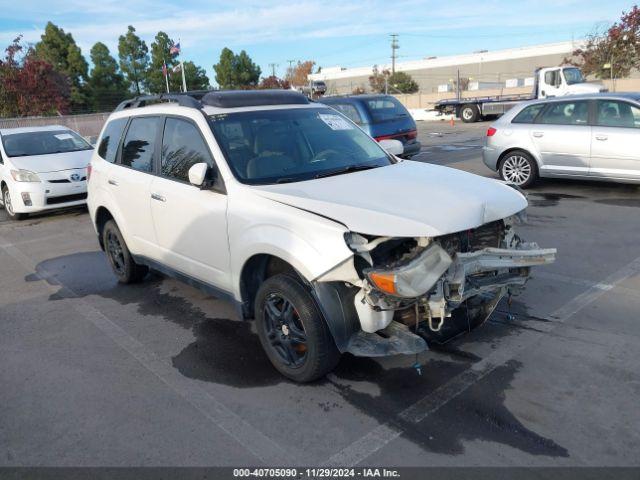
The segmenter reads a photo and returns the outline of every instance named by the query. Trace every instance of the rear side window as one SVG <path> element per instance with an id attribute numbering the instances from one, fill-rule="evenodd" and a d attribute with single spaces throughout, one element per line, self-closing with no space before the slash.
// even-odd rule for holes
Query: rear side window
<path id="1" fill-rule="evenodd" d="M 165 125 L 163 139 L 161 167 L 161 175 L 183 181 L 188 182 L 188 172 L 191 167 L 198 163 L 206 163 L 212 166 L 212 160 L 207 147 L 197 127 L 191 123 L 187 121 L 174 118 L 168 118 Z"/>
<path id="2" fill-rule="evenodd" d="M 374 122 L 377 122 L 396 119 L 399 117 L 405 117 L 409 115 L 406 109 L 399 101 L 392 97 L 382 97 L 380 98 L 367 100 L 366 104 Z"/>
<path id="3" fill-rule="evenodd" d="M 544 108 L 545 104 L 536 104 L 528 106 L 524 109 L 513 118 L 512 123 L 534 123 L 535 119 L 542 109 Z"/>
<path id="4" fill-rule="evenodd" d="M 596 125 L 601 126 L 631 128 L 640 128 L 640 108 L 623 101 L 609 100 L 599 100 L 597 104 Z"/>
<path id="5" fill-rule="evenodd" d="M 160 117 L 140 117 L 138 118 L 133 118 L 127 131 L 124 141 L 121 160 L 121 164 L 143 172 L 151 172 L 153 169 L 153 159 L 156 139 L 160 122 Z"/>
<path id="6" fill-rule="evenodd" d="M 333 104 L 330 106 L 344 115 L 352 121 L 357 124 L 362 124 L 362 119 L 358 111 L 353 105 L 349 104 Z"/>
<path id="7" fill-rule="evenodd" d="M 118 147 L 122 134 L 127 122 L 127 118 L 121 118 L 110 121 L 105 128 L 98 147 L 98 155 L 105 160 L 111 163 L 115 162 Z"/>
<path id="8" fill-rule="evenodd" d="M 546 124 L 567 125 L 587 125 L 588 121 L 588 105 L 586 101 L 575 101 L 573 102 L 555 102 L 548 105 L 546 109 L 541 115 L 541 117 L 538 123 Z"/>

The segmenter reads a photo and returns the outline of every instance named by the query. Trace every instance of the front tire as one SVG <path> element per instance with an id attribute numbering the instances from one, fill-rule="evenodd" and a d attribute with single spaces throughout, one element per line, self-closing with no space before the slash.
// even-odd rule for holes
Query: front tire
<path id="1" fill-rule="evenodd" d="M 106 254 L 113 271 L 119 282 L 125 284 L 141 282 L 148 273 L 148 268 L 142 265 L 138 265 L 134 260 L 117 225 L 113 220 L 108 220 L 103 229 L 103 243 Z"/>
<path id="2" fill-rule="evenodd" d="M 314 299 L 300 281 L 290 275 L 280 274 L 269 278 L 259 288 L 255 301 L 255 313 L 259 338 L 266 353 L 274 367 L 283 375 L 297 382 L 309 382 L 319 379 L 334 369 L 341 357 L 328 327 L 317 306 Z"/>
<path id="3" fill-rule="evenodd" d="M 521 188 L 528 188 L 537 180 L 538 176 L 537 166 L 536 162 L 531 155 L 524 151 L 518 150 L 509 153 L 501 160 L 499 170 L 500 177 L 505 181 L 514 184 Z"/>
<path id="4" fill-rule="evenodd" d="M 4 186 L 1 193 L 2 195 L 3 205 L 10 219 L 18 221 L 23 220 L 27 218 L 27 214 L 21 213 L 17 213 L 14 211 L 13 204 L 8 188 L 9 187 Z"/>

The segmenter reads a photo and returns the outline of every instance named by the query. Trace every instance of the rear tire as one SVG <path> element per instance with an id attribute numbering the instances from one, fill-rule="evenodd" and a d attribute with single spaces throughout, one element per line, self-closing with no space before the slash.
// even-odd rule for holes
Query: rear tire
<path id="1" fill-rule="evenodd" d="M 477 122 L 480 118 L 480 112 L 478 106 L 474 104 L 467 104 L 462 106 L 460 110 L 460 116 L 463 122 L 468 123 L 472 123 Z"/>
<path id="2" fill-rule="evenodd" d="M 103 229 L 103 243 L 106 254 L 113 271 L 119 282 L 125 284 L 141 282 L 148 273 L 148 267 L 142 265 L 138 265 L 134 260 L 117 225 L 113 220 L 108 220 Z"/>
<path id="3" fill-rule="evenodd" d="M 19 221 L 23 220 L 27 218 L 27 214 L 23 213 L 18 213 L 14 212 L 13 207 L 13 202 L 10 196 L 9 192 L 8 187 L 4 186 L 1 193 L 2 195 L 2 202 L 8 216 L 12 220 Z"/>
<path id="4" fill-rule="evenodd" d="M 529 153 L 521 150 L 515 150 L 507 154 L 500 162 L 499 171 L 500 177 L 505 181 L 514 184 L 521 188 L 527 188 L 534 184 L 538 177 L 537 163 Z"/>
<path id="5" fill-rule="evenodd" d="M 260 286 L 255 299 L 255 313 L 258 333 L 262 345 L 273 366 L 283 375 L 297 382 L 309 382 L 319 379 L 334 369 L 341 357 L 326 323 L 314 299 L 300 281 L 288 274 L 279 274 L 269 278 Z"/>

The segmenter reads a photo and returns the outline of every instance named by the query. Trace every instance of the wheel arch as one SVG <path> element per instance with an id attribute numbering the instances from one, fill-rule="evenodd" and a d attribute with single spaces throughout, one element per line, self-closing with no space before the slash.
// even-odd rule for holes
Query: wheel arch
<path id="1" fill-rule="evenodd" d="M 113 215 L 106 206 L 101 206 L 96 210 L 95 217 L 95 225 L 96 231 L 98 235 L 98 239 L 101 249 L 104 250 L 103 232 L 105 224 L 110 220 L 114 220 L 118 224 Z"/>

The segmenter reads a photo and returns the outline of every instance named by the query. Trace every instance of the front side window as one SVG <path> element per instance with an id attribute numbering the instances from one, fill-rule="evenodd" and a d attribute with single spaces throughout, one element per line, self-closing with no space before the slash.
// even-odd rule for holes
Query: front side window
<path id="1" fill-rule="evenodd" d="M 544 108 L 545 104 L 537 104 L 528 106 L 524 109 L 513 118 L 512 123 L 533 123 L 540 112 Z"/>
<path id="2" fill-rule="evenodd" d="M 390 120 L 394 120 L 400 117 L 404 117 L 409 116 L 408 112 L 404 106 L 396 99 L 390 96 L 386 96 L 366 101 L 367 108 L 371 115 L 374 122 L 381 122 Z"/>
<path id="3" fill-rule="evenodd" d="M 127 122 L 127 118 L 121 118 L 110 121 L 106 126 L 98 146 L 98 155 L 105 160 L 111 163 L 115 162 L 118 147 L 121 137 Z"/>
<path id="4" fill-rule="evenodd" d="M 577 101 L 573 102 L 555 102 L 548 105 L 546 109 L 541 115 L 539 123 L 545 124 L 566 125 L 587 125 L 588 121 L 588 103 L 585 101 Z"/>
<path id="5" fill-rule="evenodd" d="M 264 184 L 300 181 L 393 164 L 394 160 L 370 137 L 350 122 L 330 108 L 300 108 L 231 113 L 210 116 L 210 123 L 214 134 L 234 174 L 241 182 L 251 184 Z"/>
<path id="6" fill-rule="evenodd" d="M 183 181 L 188 182 L 188 172 L 191 167 L 198 163 L 205 163 L 212 165 L 211 157 L 207 147 L 197 127 L 193 124 L 184 120 L 173 118 L 167 118 L 164 129 L 162 149 L 161 170 L 161 175 Z"/>
<path id="7" fill-rule="evenodd" d="M 569 85 L 571 85 L 584 82 L 584 78 L 583 78 L 581 70 L 577 68 L 565 68 L 563 71 L 566 83 Z"/>
<path id="8" fill-rule="evenodd" d="M 330 106 L 344 115 L 352 121 L 357 124 L 363 124 L 362 119 L 360 115 L 354 105 L 348 104 L 333 104 Z"/>
<path id="9" fill-rule="evenodd" d="M 612 100 L 600 100 L 597 102 L 596 125 L 610 127 L 640 128 L 640 108 L 627 102 Z"/>
<path id="10" fill-rule="evenodd" d="M 153 158 L 156 139 L 160 122 L 160 117 L 139 117 L 132 119 L 125 137 L 122 151 L 121 164 L 143 172 L 151 172 L 153 169 Z"/>
<path id="11" fill-rule="evenodd" d="M 548 85 L 552 86 L 556 86 L 556 87 L 560 85 L 559 78 L 559 71 L 557 70 L 553 70 L 551 71 L 547 71 L 545 74 L 545 83 Z"/>
<path id="12" fill-rule="evenodd" d="M 2 140 L 5 152 L 8 157 L 15 157 L 32 156 L 52 154 L 73 152 L 93 149 L 93 147 L 78 134 L 68 129 L 62 129 L 58 130 L 46 130 L 16 133 L 6 133 L 2 135 Z"/>

